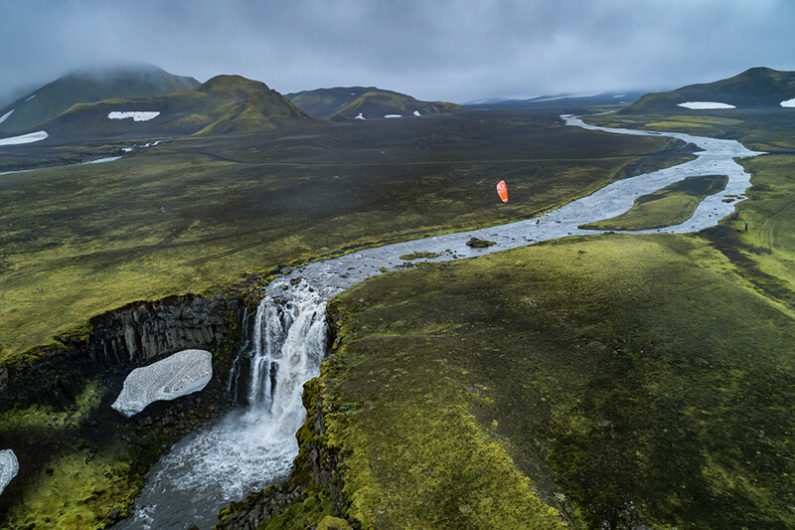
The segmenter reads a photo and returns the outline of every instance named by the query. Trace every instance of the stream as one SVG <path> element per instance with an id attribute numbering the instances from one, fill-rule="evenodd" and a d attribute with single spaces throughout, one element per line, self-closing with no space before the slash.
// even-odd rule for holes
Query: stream
<path id="1" fill-rule="evenodd" d="M 301 399 L 302 383 L 320 374 L 319 364 L 327 353 L 326 303 L 336 295 L 366 278 L 403 266 L 401 255 L 426 251 L 440 254 L 436 258 L 417 260 L 431 262 L 473 257 L 566 236 L 600 233 L 595 230 L 579 229 L 581 225 L 615 217 L 629 210 L 637 198 L 689 177 L 724 174 L 729 178 L 725 189 L 703 199 L 690 219 L 678 225 L 640 232 L 689 233 L 708 228 L 730 214 L 750 184 L 750 176 L 734 159 L 761 155 L 734 141 L 688 135 L 590 126 L 575 116 L 562 115 L 566 125 L 619 134 L 667 136 L 697 145 L 701 149 L 692 161 L 612 183 L 594 193 L 534 219 L 470 231 L 447 234 L 367 249 L 321 262 L 311 263 L 276 279 L 265 288 L 265 295 L 257 311 L 248 343 L 235 364 L 248 363 L 247 405 L 176 443 L 148 472 L 144 489 L 137 498 L 132 516 L 113 528 L 183 529 L 194 523 L 201 529 L 210 528 L 217 522 L 215 512 L 230 503 L 287 477 L 299 448 L 294 435 L 306 418 Z M 472 237 L 493 241 L 497 244 L 480 250 L 465 244 Z"/>

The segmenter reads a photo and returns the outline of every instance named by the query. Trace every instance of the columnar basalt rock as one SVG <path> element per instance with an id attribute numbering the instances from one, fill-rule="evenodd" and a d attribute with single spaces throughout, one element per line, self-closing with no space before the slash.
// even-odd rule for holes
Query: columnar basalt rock
<path id="1" fill-rule="evenodd" d="M 189 294 L 169 297 L 155 301 L 136 302 L 93 318 L 89 323 L 91 331 L 84 337 L 65 336 L 57 337 L 62 345 L 43 348 L 33 358 L 23 355 L 20 361 L 0 367 L 0 411 L 10 409 L 17 403 L 47 403 L 58 406 L 73 399 L 83 387 L 85 379 L 98 376 L 109 377 L 120 384 L 131 369 L 148 364 L 166 355 L 187 349 L 199 349 L 213 351 L 237 337 L 243 304 L 239 299 L 216 296 L 207 298 Z"/>

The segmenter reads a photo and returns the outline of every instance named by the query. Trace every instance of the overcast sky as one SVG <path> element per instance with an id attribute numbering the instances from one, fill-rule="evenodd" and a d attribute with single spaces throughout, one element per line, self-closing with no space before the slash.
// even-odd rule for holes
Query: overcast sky
<path id="1" fill-rule="evenodd" d="M 216 74 L 233 73 L 259 80 L 281 92 L 336 86 L 371 85 L 401 91 L 422 99 L 464 102 L 487 97 L 530 97 L 545 94 L 640 89 L 665 89 L 728 77 L 755 65 L 795 71 L 795 1 L 789 0 L 368 0 L 0 0 L 0 92 L 48 82 L 72 69 L 101 64 L 148 62 L 176 74 L 191 75 L 203 82 Z"/>

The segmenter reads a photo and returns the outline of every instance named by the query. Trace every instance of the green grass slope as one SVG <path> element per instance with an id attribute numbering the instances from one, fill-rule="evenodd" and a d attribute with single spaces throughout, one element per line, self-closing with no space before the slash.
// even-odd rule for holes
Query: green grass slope
<path id="1" fill-rule="evenodd" d="M 59 117 L 42 126 L 50 134 L 49 143 L 73 142 L 81 139 L 146 137 L 195 134 L 202 135 L 235 134 L 275 128 L 287 123 L 312 119 L 293 105 L 279 93 L 269 88 L 263 83 L 238 76 L 216 76 L 198 87 L 160 97 L 131 100 L 116 99 L 99 101 L 95 103 L 74 105 Z M 157 111 L 159 115 L 149 120 L 136 122 L 131 119 L 108 119 L 109 113 L 115 111 Z"/>
<path id="2" fill-rule="evenodd" d="M 621 114 L 630 114 L 654 112 L 688 112 L 677 104 L 690 101 L 710 101 L 730 104 L 743 109 L 773 107 L 788 111 L 779 106 L 781 102 L 795 97 L 795 72 L 778 71 L 762 67 L 755 67 L 730 78 L 711 83 L 690 85 L 670 92 L 647 94 L 631 105 L 622 110 Z"/>
<path id="3" fill-rule="evenodd" d="M 351 502 L 347 517 L 360 521 L 363 528 L 552 528 L 554 522 L 532 523 L 528 517 L 553 515 L 553 507 L 569 522 L 591 528 L 791 528 L 795 523 L 793 426 L 795 313 L 752 289 L 723 255 L 700 237 L 618 235 L 566 240 L 453 263 L 424 266 L 371 279 L 343 294 L 334 307 L 341 316 L 342 344 L 326 364 L 321 378 L 329 439 L 344 457 L 345 490 Z M 521 498 L 529 485 L 537 501 Z"/>
<path id="4" fill-rule="evenodd" d="M 360 113 L 366 118 L 380 118 L 388 114 L 399 114 L 410 117 L 416 111 L 423 115 L 456 112 L 464 110 L 461 106 L 452 103 L 442 102 L 431 102 L 421 101 L 407 95 L 374 87 L 337 87 L 328 89 L 320 89 L 289 94 L 286 95 L 294 104 L 306 112 L 317 117 L 327 119 L 353 119 Z"/>
<path id="5" fill-rule="evenodd" d="M 92 72 L 74 72 L 46 85 L 0 109 L 0 117 L 13 109 L 12 114 L 0 124 L 0 135 L 9 135 L 29 130 L 55 118 L 73 105 L 79 103 L 87 103 L 112 98 L 141 98 L 161 96 L 174 92 L 182 91 L 198 86 L 199 82 L 190 77 L 176 76 L 151 65 L 138 66 L 99 70 Z"/>
<path id="6" fill-rule="evenodd" d="M 795 233 L 795 210 L 792 199 L 795 193 L 795 113 L 771 109 L 763 109 L 748 111 L 737 109 L 719 117 L 710 114 L 672 115 L 661 113 L 649 113 L 634 115 L 620 115 L 590 116 L 588 122 L 623 127 L 681 131 L 693 134 L 736 139 L 751 149 L 765 151 L 769 154 L 739 161 L 752 175 L 752 185 L 746 192 L 747 200 L 737 203 L 736 212 L 729 220 L 703 233 L 736 266 L 742 270 L 745 277 L 762 292 L 791 306 L 795 306 Z M 749 230 L 745 230 L 745 221 L 749 222 Z"/>
<path id="7" fill-rule="evenodd" d="M 642 138 L 596 133 L 565 126 L 553 113 L 470 113 L 411 120 L 373 120 L 360 123 L 310 123 L 287 134 L 282 130 L 245 135 L 184 138 L 131 154 L 111 164 L 84 165 L 5 175 L 0 180 L 0 201 L 7 206 L 0 211 L 0 330 L 1 358 L 7 359 L 87 321 L 92 316 L 133 301 L 189 292 L 204 292 L 238 281 L 241 274 L 268 271 L 280 264 L 327 255 L 345 248 L 418 237 L 433 233 L 511 221 L 538 214 L 622 177 L 638 160 L 673 145 L 663 138 Z M 511 203 L 500 204 L 493 186 L 502 178 L 511 183 Z M 32 145 L 13 151 L 32 158 L 46 148 Z"/>

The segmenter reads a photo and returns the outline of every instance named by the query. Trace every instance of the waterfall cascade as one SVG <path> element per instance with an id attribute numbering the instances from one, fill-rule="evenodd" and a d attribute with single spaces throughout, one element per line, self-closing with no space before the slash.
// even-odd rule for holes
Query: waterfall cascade
<path id="1" fill-rule="evenodd" d="M 295 434 L 307 415 L 302 403 L 303 383 L 319 374 L 319 365 L 327 350 L 328 328 L 325 319 L 325 300 L 306 281 L 285 290 L 272 288 L 258 306 L 252 332 L 246 340 L 230 375 L 230 389 L 245 395 L 246 406 L 230 413 L 217 423 L 180 441 L 148 473 L 146 486 L 136 501 L 136 512 L 130 519 L 120 522 L 116 528 L 183 528 L 188 520 L 202 528 L 210 528 L 216 523 L 215 512 L 233 500 L 238 500 L 257 490 L 287 477 L 298 448 Z"/>

